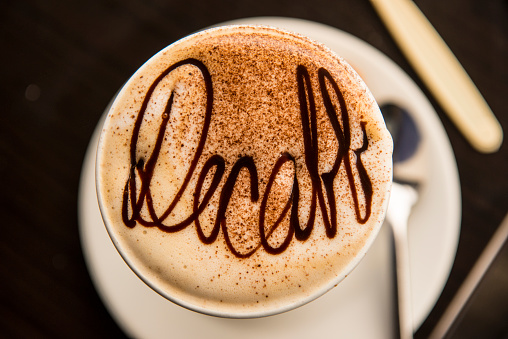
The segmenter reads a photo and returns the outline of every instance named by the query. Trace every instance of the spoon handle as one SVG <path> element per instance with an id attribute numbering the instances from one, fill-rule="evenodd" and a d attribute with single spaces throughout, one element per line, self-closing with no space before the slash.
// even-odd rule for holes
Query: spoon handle
<path id="1" fill-rule="evenodd" d="M 411 302 L 412 295 L 411 295 L 409 254 L 407 232 L 407 217 L 405 222 L 403 219 L 391 221 L 394 240 L 395 262 L 397 294 L 397 297 L 399 328 L 400 339 L 408 339 L 413 337 L 413 332 Z"/>
<path id="2" fill-rule="evenodd" d="M 410 271 L 409 253 L 407 231 L 408 233 L 408 222 L 412 207 L 417 200 L 418 196 L 416 189 L 409 185 L 393 182 L 390 197 L 386 218 L 392 229 L 393 234 L 396 281 L 399 328 L 400 339 L 408 339 L 413 337 L 412 292 L 411 294 Z"/>
<path id="3" fill-rule="evenodd" d="M 409 0 L 371 0 L 372 4 L 405 55 L 426 85 L 451 119 L 472 145 L 480 152 L 489 153 L 497 151 L 502 143 L 503 133 L 501 126 L 478 90 L 459 62 L 437 32 L 413 2 Z"/>

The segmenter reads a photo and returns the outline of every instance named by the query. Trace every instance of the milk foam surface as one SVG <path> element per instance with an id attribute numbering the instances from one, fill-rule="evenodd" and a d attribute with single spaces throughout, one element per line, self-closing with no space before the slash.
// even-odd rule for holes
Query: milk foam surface
<path id="1" fill-rule="evenodd" d="M 211 29 L 178 41 L 153 57 L 134 74 L 117 96 L 106 119 L 99 145 L 97 164 L 99 202 L 108 231 L 123 257 L 140 276 L 160 293 L 185 306 L 212 314 L 234 314 L 238 316 L 266 314 L 294 303 L 299 304 L 337 284 L 356 264 L 381 227 L 391 181 L 391 140 L 372 95 L 351 67 L 325 47 L 300 36 L 266 27 L 233 26 Z M 322 175 L 336 169 L 332 185 L 336 214 L 331 207 Z M 300 236 L 294 231 L 295 219 L 303 231 L 313 223 L 311 232 Z M 326 229 L 336 223 L 336 231 Z"/>

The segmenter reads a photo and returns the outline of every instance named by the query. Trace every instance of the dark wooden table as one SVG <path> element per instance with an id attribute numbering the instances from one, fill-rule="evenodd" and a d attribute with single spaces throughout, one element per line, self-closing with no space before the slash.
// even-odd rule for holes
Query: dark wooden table
<path id="1" fill-rule="evenodd" d="M 497 153 L 485 155 L 473 150 L 422 84 L 393 41 L 367 0 L 258 0 L 246 1 L 224 0 L 192 0 L 188 1 L 162 0 L 109 0 L 105 1 L 3 0 L 0 5 L 0 179 L 0 337 L 122 337 L 123 333 L 110 316 L 97 294 L 85 266 L 78 232 L 77 201 L 81 165 L 89 139 L 107 103 L 129 75 L 153 54 L 177 39 L 206 26 L 232 19 L 262 15 L 296 17 L 328 24 L 353 34 L 381 50 L 405 70 L 427 94 L 443 123 L 450 139 L 458 165 L 462 195 L 462 224 L 457 256 L 448 282 L 434 309 L 416 334 L 420 339 L 428 336 L 508 210 L 508 141 Z M 507 131 L 508 124 L 508 2 L 503 0 L 416 0 L 418 5 L 442 35 L 477 85 Z M 452 337 L 508 338 L 508 251 L 505 246 L 452 333 Z"/>

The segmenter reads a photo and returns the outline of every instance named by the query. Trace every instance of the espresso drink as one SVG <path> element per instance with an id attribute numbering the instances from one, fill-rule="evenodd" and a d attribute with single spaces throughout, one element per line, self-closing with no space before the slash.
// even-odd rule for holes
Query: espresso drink
<path id="1" fill-rule="evenodd" d="M 234 26 L 207 30 L 178 41 L 156 55 L 138 70 L 119 93 L 108 114 L 99 143 L 97 169 L 99 203 L 108 230 L 117 248 L 130 267 L 156 291 L 180 305 L 209 314 L 236 317 L 268 315 L 296 307 L 327 291 L 348 274 L 371 244 L 383 221 L 391 179 L 391 139 L 375 101 L 363 82 L 350 66 L 325 47 L 302 36 L 266 27 Z"/>

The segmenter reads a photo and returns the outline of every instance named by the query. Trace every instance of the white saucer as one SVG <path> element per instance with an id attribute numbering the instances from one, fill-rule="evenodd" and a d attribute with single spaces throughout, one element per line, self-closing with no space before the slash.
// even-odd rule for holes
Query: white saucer
<path id="1" fill-rule="evenodd" d="M 100 122 L 90 143 L 84 162 L 79 193 L 79 215 L 81 239 L 85 256 L 91 276 L 99 293 L 110 313 L 127 335 L 138 338 L 182 337 L 193 338 L 298 338 L 318 337 L 393 338 L 393 290 L 390 234 L 387 226 L 383 228 L 368 254 L 354 271 L 338 286 L 317 300 L 298 309 L 279 315 L 260 319 L 242 320 L 222 319 L 198 314 L 175 305 L 164 299 L 144 284 L 126 265 L 111 242 L 101 218 L 96 197 L 94 168 L 96 147 L 101 124 Z M 406 108 L 415 119 L 423 139 L 418 152 L 429 166 L 422 176 L 425 182 L 419 202 L 415 207 L 410 221 L 409 238 L 415 328 L 420 326 L 437 300 L 448 277 L 455 255 L 459 236 L 461 207 L 458 174 L 450 143 L 434 110 L 421 91 L 401 69 L 385 56 L 364 42 L 339 30 L 316 23 L 286 18 L 250 18 L 233 22 L 237 24 L 266 24 L 299 32 L 323 43 L 343 57 L 360 73 L 380 104 L 394 102 Z"/>

